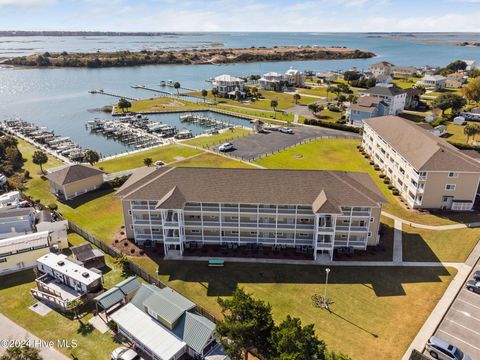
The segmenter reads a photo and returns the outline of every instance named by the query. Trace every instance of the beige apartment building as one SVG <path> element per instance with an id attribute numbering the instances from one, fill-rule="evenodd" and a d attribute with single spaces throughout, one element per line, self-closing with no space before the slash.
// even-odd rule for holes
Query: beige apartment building
<path id="1" fill-rule="evenodd" d="M 362 144 L 363 148 L 390 179 L 392 183 L 399 191 L 411 208 L 440 209 L 458 211 L 467 211 L 472 209 L 478 190 L 480 178 L 480 164 L 470 157 L 464 154 L 452 145 L 411 121 L 395 116 L 385 116 L 365 120 Z"/>
<path id="2" fill-rule="evenodd" d="M 195 168 L 143 168 L 136 171 L 116 193 L 121 199 L 127 237 L 140 245 L 151 246 L 160 243 L 164 245 L 165 254 L 173 253 L 182 256 L 184 248 L 220 245 L 235 249 L 253 244 L 268 247 L 284 247 L 300 249 L 316 259 L 318 254 L 328 254 L 331 258 L 335 248 L 349 248 L 365 250 L 367 246 L 379 244 L 379 220 L 382 205 L 386 200 L 369 175 L 364 173 L 332 171 L 282 170 Z"/>

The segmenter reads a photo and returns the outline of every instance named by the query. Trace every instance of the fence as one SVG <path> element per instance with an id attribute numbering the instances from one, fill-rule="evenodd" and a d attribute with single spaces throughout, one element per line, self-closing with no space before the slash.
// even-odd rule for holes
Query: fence
<path id="1" fill-rule="evenodd" d="M 76 224 L 68 220 L 69 224 L 69 229 L 74 232 L 86 239 L 86 240 L 102 250 L 102 251 L 106 253 L 114 258 L 119 258 L 124 255 L 118 250 L 112 247 L 107 245 L 86 231 L 81 228 Z M 153 276 L 144 270 L 139 266 L 131 261 L 132 260 L 127 259 L 128 266 L 131 272 L 145 280 L 145 281 L 158 287 L 162 288 L 169 287 L 167 285 L 157 278 Z M 216 323 L 217 319 L 203 307 L 196 305 L 195 310 L 200 314 L 208 319 L 214 323 Z M 183 296 L 187 298 L 186 296 L 180 293 Z"/>

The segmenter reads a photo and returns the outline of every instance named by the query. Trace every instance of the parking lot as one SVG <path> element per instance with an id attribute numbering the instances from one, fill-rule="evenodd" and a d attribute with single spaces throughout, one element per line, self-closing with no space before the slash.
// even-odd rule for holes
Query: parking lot
<path id="1" fill-rule="evenodd" d="M 469 291 L 463 286 L 436 332 L 435 335 L 461 349 L 464 353 L 469 355 L 474 360 L 480 360 L 480 294 L 474 293 Z M 480 270 L 480 266 L 477 262 L 475 270 Z M 468 280 L 472 279 L 469 276 Z"/>
<path id="2" fill-rule="evenodd" d="M 324 137 L 359 137 L 358 135 L 350 132 L 345 132 L 333 129 L 302 126 L 297 126 L 292 128 L 294 132 L 293 134 L 286 134 L 279 131 L 268 131 L 264 133 L 258 133 L 233 140 L 234 149 L 226 153 L 246 160 L 252 160 L 269 153 L 276 152 L 300 143 L 308 139 Z M 219 145 L 211 148 L 213 150 L 218 150 Z"/>

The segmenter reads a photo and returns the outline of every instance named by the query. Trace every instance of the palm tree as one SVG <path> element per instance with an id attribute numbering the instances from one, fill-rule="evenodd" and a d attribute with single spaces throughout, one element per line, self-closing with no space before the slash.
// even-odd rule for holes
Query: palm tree
<path id="1" fill-rule="evenodd" d="M 88 149 L 87 151 L 86 149 L 83 159 L 83 161 L 87 162 L 91 165 L 95 164 L 96 163 L 100 160 L 100 156 L 99 155 L 96 151 Z"/>
<path id="2" fill-rule="evenodd" d="M 177 91 L 177 96 L 179 93 L 179 89 L 181 88 L 181 84 L 179 82 L 175 82 L 174 85 L 174 87 Z"/>
<path id="3" fill-rule="evenodd" d="M 46 153 L 42 151 L 38 150 L 36 150 L 33 155 L 32 158 L 32 162 L 37 165 L 39 165 L 41 170 L 42 174 L 44 174 L 43 165 L 47 163 L 48 161 L 48 157 Z"/>
<path id="4" fill-rule="evenodd" d="M 474 136 L 479 133 L 479 130 L 477 126 L 472 124 L 467 124 L 464 128 L 464 133 L 467 137 L 466 142 L 468 145 L 471 136 L 475 137 Z"/>
<path id="5" fill-rule="evenodd" d="M 272 99 L 274 100 L 271 100 L 270 105 L 273 109 L 274 111 L 274 115 L 276 119 L 276 111 L 278 110 L 276 110 L 278 106 L 278 101 L 276 99 Z"/>
<path id="6" fill-rule="evenodd" d="M 208 91 L 204 89 L 202 89 L 201 93 L 204 100 L 204 104 L 205 103 L 207 95 L 208 95 Z"/>
<path id="7" fill-rule="evenodd" d="M 74 313 L 74 320 L 79 320 L 80 324 L 81 323 L 81 319 L 80 319 L 78 310 L 80 306 L 84 305 L 83 304 L 82 300 L 78 299 L 76 299 L 69 302 L 68 303 L 67 308 Z"/>
<path id="8" fill-rule="evenodd" d="M 151 166 L 153 162 L 152 158 L 145 158 L 143 161 L 145 166 L 149 167 L 150 166 Z"/>
<path id="9" fill-rule="evenodd" d="M 215 102 L 216 102 L 216 98 L 218 94 L 218 88 L 212 88 L 211 92 L 214 97 Z"/>
<path id="10" fill-rule="evenodd" d="M 251 88 L 251 92 L 253 97 L 256 98 L 258 97 L 258 88 L 254 86 L 254 87 Z"/>
<path id="11" fill-rule="evenodd" d="M 301 98 L 301 95 L 297 93 L 296 92 L 293 96 L 294 100 L 295 100 L 295 104 L 298 104 L 298 102 Z"/>
<path id="12" fill-rule="evenodd" d="M 327 103 L 329 100 L 329 93 L 330 93 L 334 92 L 335 88 L 335 86 L 328 85 L 326 89 L 327 97 Z"/>

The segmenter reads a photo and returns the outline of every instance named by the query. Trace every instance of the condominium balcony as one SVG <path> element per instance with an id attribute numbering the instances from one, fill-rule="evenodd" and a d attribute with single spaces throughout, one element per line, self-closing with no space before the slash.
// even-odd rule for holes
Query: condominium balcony
<path id="1" fill-rule="evenodd" d="M 318 233 L 325 233 L 330 234 L 335 232 L 335 229 L 332 227 L 318 227 Z"/>
<path id="2" fill-rule="evenodd" d="M 149 206 L 147 205 L 136 205 L 132 204 L 131 207 L 132 210 L 148 210 L 149 208 Z"/>
<path id="3" fill-rule="evenodd" d="M 166 221 L 163 223 L 164 227 L 179 227 L 179 222 L 177 221 Z"/>
<path id="4" fill-rule="evenodd" d="M 368 211 L 352 211 L 354 212 L 346 211 L 342 211 L 342 215 L 340 216 L 344 216 L 351 217 L 349 216 L 358 217 L 368 217 L 370 216 L 370 212 Z"/>
<path id="5" fill-rule="evenodd" d="M 368 227 L 364 226 L 353 226 L 355 225 L 350 226 L 346 225 L 348 226 L 337 226 L 336 229 L 337 232 L 349 232 L 347 231 L 354 232 L 368 232 Z"/>
<path id="6" fill-rule="evenodd" d="M 349 240 L 351 241 L 343 240 L 337 240 L 337 238 L 334 242 L 334 246 L 335 248 L 342 247 L 347 247 L 365 248 L 366 244 L 366 240 Z"/>
<path id="7" fill-rule="evenodd" d="M 180 238 L 177 236 L 168 236 L 163 239 L 165 243 L 180 243 Z"/>
<path id="8" fill-rule="evenodd" d="M 136 241 L 145 241 L 149 240 L 154 241 L 162 241 L 163 239 L 163 234 L 136 234 L 134 237 Z"/>

